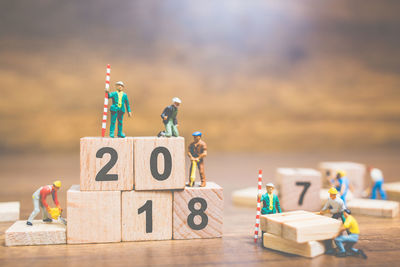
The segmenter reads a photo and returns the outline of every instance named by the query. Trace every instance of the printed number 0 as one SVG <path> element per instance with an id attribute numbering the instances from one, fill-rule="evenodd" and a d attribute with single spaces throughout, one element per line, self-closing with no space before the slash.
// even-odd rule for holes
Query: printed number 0
<path id="1" fill-rule="evenodd" d="M 99 150 L 98 150 L 96 154 L 96 158 L 101 158 L 106 154 L 110 154 L 111 157 L 108 163 L 100 170 L 96 176 L 95 181 L 114 181 L 118 180 L 118 174 L 108 174 L 108 171 L 114 166 L 118 159 L 118 154 L 116 150 L 110 147 L 104 147 Z"/>
<path id="2" fill-rule="evenodd" d="M 166 147 L 157 147 L 152 151 L 150 159 L 150 167 L 151 173 L 154 178 L 159 181 L 163 181 L 167 179 L 170 176 L 172 168 L 172 159 L 171 155 L 169 151 Z M 159 173 L 158 170 L 158 154 L 162 153 L 164 157 L 164 169 L 163 173 Z"/>
<path id="3" fill-rule="evenodd" d="M 146 233 L 152 233 L 153 228 L 152 215 L 152 200 L 148 200 L 142 207 L 138 209 L 138 214 L 142 214 L 140 213 L 146 212 Z"/>
<path id="4" fill-rule="evenodd" d="M 311 183 L 309 182 L 296 182 L 296 185 L 299 186 L 304 186 L 304 188 L 301 194 L 300 193 L 300 197 L 298 203 L 301 206 L 303 203 L 304 196 L 306 192 L 311 185 Z"/>
<path id="5" fill-rule="evenodd" d="M 207 208 L 207 204 L 206 200 L 202 198 L 197 197 L 192 199 L 191 199 L 188 204 L 188 208 L 191 212 L 187 218 L 187 222 L 190 228 L 194 230 L 201 230 L 205 228 L 207 226 L 208 222 L 208 217 L 204 212 Z M 195 216 L 200 216 L 202 220 L 200 224 L 195 224 L 194 220 Z M 195 209 L 194 205 L 197 203 L 200 203 L 200 209 Z"/>

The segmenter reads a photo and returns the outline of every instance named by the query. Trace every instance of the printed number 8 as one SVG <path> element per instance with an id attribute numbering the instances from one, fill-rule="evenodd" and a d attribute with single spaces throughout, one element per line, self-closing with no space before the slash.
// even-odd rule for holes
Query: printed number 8
<path id="1" fill-rule="evenodd" d="M 208 217 L 204 212 L 207 208 L 207 204 L 206 200 L 202 198 L 197 197 L 192 199 L 191 199 L 188 204 L 188 208 L 191 212 L 187 218 L 187 222 L 190 228 L 194 230 L 201 230 L 205 228 L 207 226 L 208 222 Z M 195 224 L 194 220 L 195 216 L 200 216 L 201 218 L 201 223 L 199 224 Z M 200 209 L 195 209 L 195 205 L 196 203 L 200 203 Z"/>

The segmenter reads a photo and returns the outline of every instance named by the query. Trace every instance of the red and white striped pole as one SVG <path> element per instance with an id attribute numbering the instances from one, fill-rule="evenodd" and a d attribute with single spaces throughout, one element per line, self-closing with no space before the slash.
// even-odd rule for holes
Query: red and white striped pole
<path id="1" fill-rule="evenodd" d="M 102 126 L 102 137 L 106 136 L 105 135 L 107 118 L 108 106 L 108 93 L 110 86 L 110 64 L 107 65 L 106 73 L 105 90 L 106 88 L 104 103 L 103 115 Z"/>
<path id="2" fill-rule="evenodd" d="M 258 181 L 258 185 L 257 202 L 257 211 L 256 218 L 255 231 L 254 242 L 257 243 L 258 235 L 260 220 L 261 205 L 260 200 L 258 197 L 261 193 L 262 187 L 262 170 L 259 170 Z"/>

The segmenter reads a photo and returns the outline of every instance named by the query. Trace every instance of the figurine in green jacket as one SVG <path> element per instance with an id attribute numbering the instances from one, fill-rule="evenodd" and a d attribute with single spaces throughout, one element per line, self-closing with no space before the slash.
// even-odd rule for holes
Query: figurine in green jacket
<path id="1" fill-rule="evenodd" d="M 281 213 L 282 211 L 280 207 L 279 199 L 278 199 L 277 195 L 273 193 L 274 187 L 273 183 L 268 183 L 266 186 L 267 191 L 268 192 L 263 195 L 260 194 L 258 197 L 262 203 L 261 215 L 262 214 L 270 214 Z"/>
<path id="2" fill-rule="evenodd" d="M 131 110 L 128 99 L 127 95 L 123 91 L 124 87 L 124 83 L 122 81 L 118 81 L 116 84 L 116 89 L 117 91 L 112 92 L 106 91 L 108 94 L 108 98 L 110 98 L 114 101 L 110 108 L 111 117 L 110 132 L 110 137 L 114 138 L 115 123 L 118 118 L 118 137 L 123 138 L 125 137 L 125 135 L 122 131 L 123 125 L 123 118 L 125 111 L 125 105 L 129 116 L 130 118 L 132 115 Z"/>

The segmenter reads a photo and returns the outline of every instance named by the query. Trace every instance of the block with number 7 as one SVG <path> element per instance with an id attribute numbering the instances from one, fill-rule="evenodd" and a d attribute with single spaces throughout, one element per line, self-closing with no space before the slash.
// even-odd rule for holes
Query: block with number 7
<path id="1" fill-rule="evenodd" d="M 194 187 L 187 187 L 181 191 L 174 191 L 173 200 L 173 239 L 213 238 L 222 236 L 223 220 L 223 188 L 213 182 L 207 182 L 206 187 L 200 187 L 197 185 Z"/>

